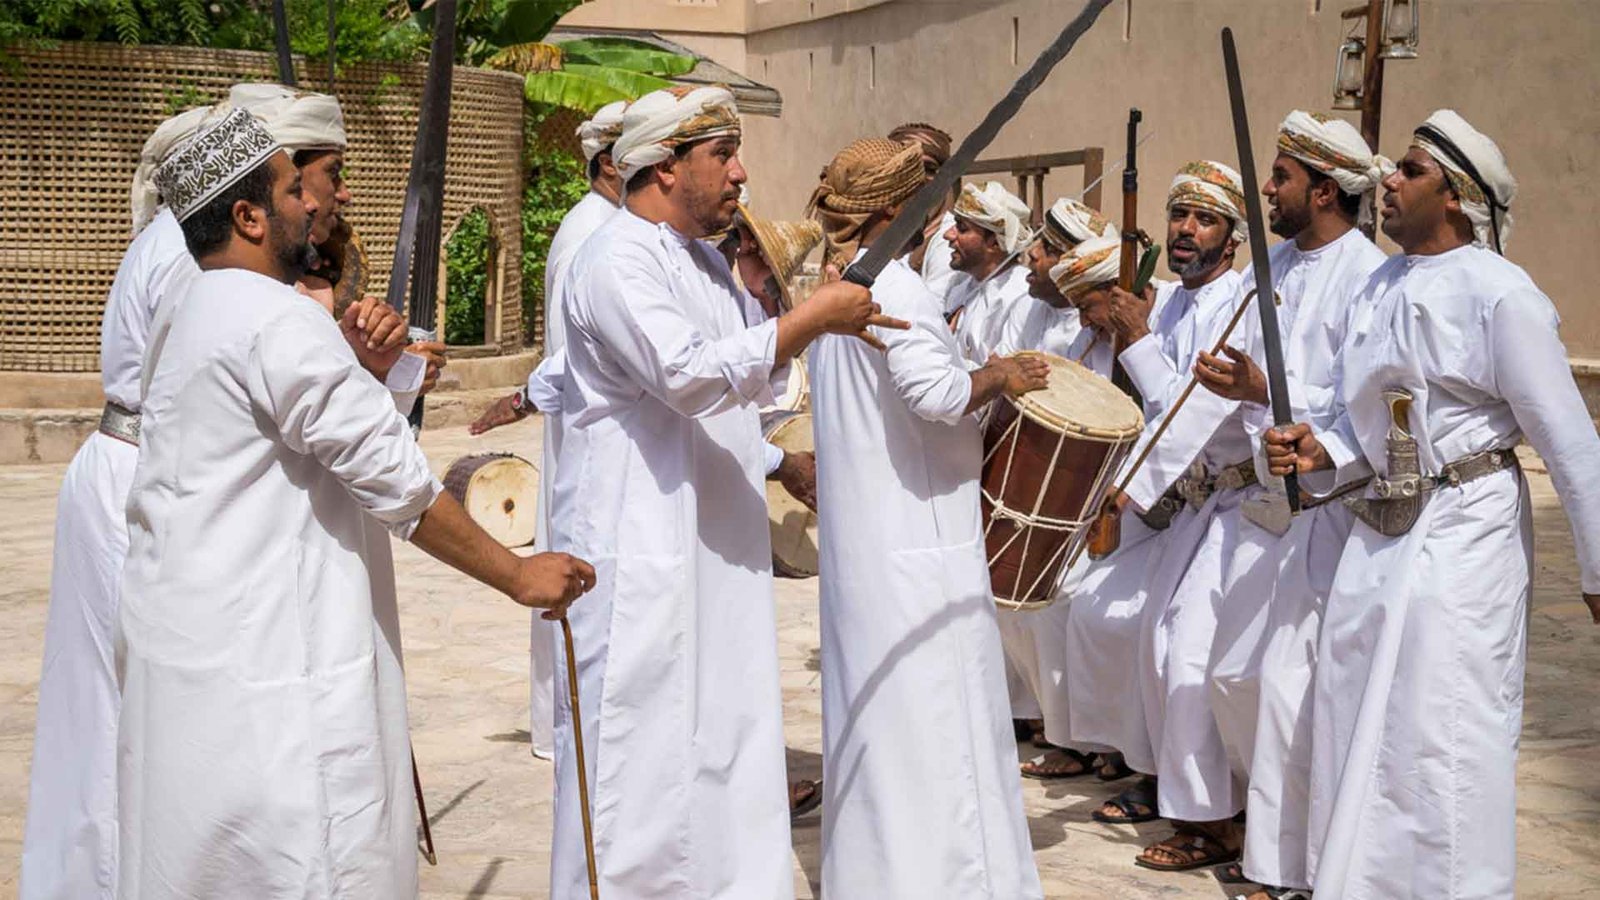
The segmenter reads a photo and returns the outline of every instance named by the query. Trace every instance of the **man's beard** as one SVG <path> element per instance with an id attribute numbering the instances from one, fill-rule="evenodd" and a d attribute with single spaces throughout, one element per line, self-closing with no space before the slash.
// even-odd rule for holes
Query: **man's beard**
<path id="1" fill-rule="evenodd" d="M 736 200 L 739 192 L 735 191 L 730 193 L 694 192 L 689 197 L 689 210 L 695 222 L 701 229 L 704 235 L 712 235 L 728 229 L 732 224 L 736 210 L 724 212 L 724 204 L 729 200 Z"/>
<path id="2" fill-rule="evenodd" d="M 1182 279 L 1194 278 L 1204 274 L 1215 268 L 1222 258 L 1225 251 L 1225 245 L 1221 244 L 1209 248 L 1201 247 L 1196 243 L 1186 241 L 1183 246 L 1194 249 L 1196 254 L 1188 263 L 1179 268 L 1174 269 L 1175 273 Z M 1171 257 L 1171 246 L 1168 250 L 1169 260 Z"/>
<path id="3" fill-rule="evenodd" d="M 310 242 L 310 225 L 309 218 L 298 241 L 290 234 L 287 221 L 274 211 L 268 215 L 269 237 L 274 249 L 274 256 L 283 277 L 291 283 L 299 279 L 312 269 L 316 259 L 316 250 Z"/>
<path id="4" fill-rule="evenodd" d="M 1269 223 L 1269 230 L 1277 236 L 1288 239 L 1292 239 L 1311 224 L 1309 212 L 1311 201 L 1309 188 L 1307 188 L 1300 207 L 1293 212 L 1281 205 L 1277 206 L 1278 215 L 1277 219 Z"/>

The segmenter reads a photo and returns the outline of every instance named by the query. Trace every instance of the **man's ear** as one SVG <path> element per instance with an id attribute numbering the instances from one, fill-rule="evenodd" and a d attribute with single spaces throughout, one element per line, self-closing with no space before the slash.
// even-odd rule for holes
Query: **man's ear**
<path id="1" fill-rule="evenodd" d="M 1312 191 L 1315 205 L 1321 208 L 1331 209 L 1338 206 L 1340 189 L 1337 182 L 1331 177 L 1313 186 Z"/>
<path id="2" fill-rule="evenodd" d="M 596 158 L 599 170 L 602 176 L 614 178 L 620 177 L 611 153 L 607 152 L 602 152 Z"/>
<path id="3" fill-rule="evenodd" d="M 236 201 L 232 209 L 232 219 L 235 232 L 255 243 L 264 242 L 268 229 L 266 209 L 243 199 Z"/>
<path id="4" fill-rule="evenodd" d="M 680 158 L 675 155 L 663 161 L 656 164 L 655 169 L 663 187 L 669 189 L 675 185 L 676 176 L 675 167 Z"/>

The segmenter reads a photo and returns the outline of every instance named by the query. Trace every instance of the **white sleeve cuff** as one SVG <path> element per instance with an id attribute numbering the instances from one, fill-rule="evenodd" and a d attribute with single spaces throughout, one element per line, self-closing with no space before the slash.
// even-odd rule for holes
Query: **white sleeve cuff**
<path id="1" fill-rule="evenodd" d="M 782 449 L 770 443 L 764 443 L 765 465 L 765 473 L 769 478 L 776 472 L 781 465 L 785 455 Z"/>
<path id="2" fill-rule="evenodd" d="M 419 393 L 425 377 L 427 364 L 425 358 L 409 352 L 403 352 L 387 374 L 384 384 L 393 397 L 397 410 L 403 415 L 409 415 Z"/>

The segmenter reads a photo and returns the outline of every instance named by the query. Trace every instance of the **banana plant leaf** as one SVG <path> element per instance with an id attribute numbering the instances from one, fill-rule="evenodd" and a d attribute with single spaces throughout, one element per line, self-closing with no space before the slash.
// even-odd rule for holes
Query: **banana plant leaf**
<path id="1" fill-rule="evenodd" d="M 558 42 L 566 59 L 574 63 L 581 63 L 645 73 L 662 77 L 672 77 L 687 74 L 695 68 L 697 61 L 694 57 L 676 54 L 638 41 L 614 38 L 590 38 Z"/>
<path id="2" fill-rule="evenodd" d="M 603 81 L 563 69 L 554 71 L 530 73 L 525 77 L 524 96 L 528 102 L 580 110 L 591 115 L 605 105 L 614 101 L 634 99 L 639 94 L 622 90 Z"/>

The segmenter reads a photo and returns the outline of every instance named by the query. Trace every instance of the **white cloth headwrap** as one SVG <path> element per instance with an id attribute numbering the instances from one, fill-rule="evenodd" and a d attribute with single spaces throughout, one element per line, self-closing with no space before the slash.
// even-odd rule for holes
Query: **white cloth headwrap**
<path id="1" fill-rule="evenodd" d="M 246 109 L 259 120 L 278 143 L 292 154 L 304 150 L 330 149 L 344 151 L 348 146 L 342 110 L 336 98 L 325 94 L 301 91 L 278 84 L 266 83 L 240 83 L 231 88 L 228 101 L 233 107 Z"/>
<path id="2" fill-rule="evenodd" d="M 1046 213 L 1042 234 L 1053 243 L 1063 249 L 1096 237 L 1117 237 L 1119 233 L 1117 227 L 1104 218 L 1099 212 L 1077 200 L 1070 198 L 1061 198 L 1054 203 Z"/>
<path id="3" fill-rule="evenodd" d="M 1463 211 L 1472 223 L 1476 242 L 1501 253 L 1509 238 L 1513 222 L 1509 210 L 1517 190 L 1517 184 L 1499 147 L 1493 140 L 1476 129 L 1453 110 L 1444 109 L 1435 112 L 1414 133 L 1413 142 L 1438 162 L 1458 197 Z"/>
<path id="4" fill-rule="evenodd" d="M 262 165 L 274 154 L 285 151 L 260 122 L 244 109 L 217 108 L 194 137 L 172 151 L 157 169 L 153 177 L 163 199 L 181 224 L 225 190 Z"/>
<path id="5" fill-rule="evenodd" d="M 1206 209 L 1229 219 L 1232 224 L 1231 239 L 1242 243 L 1249 237 L 1242 182 L 1237 171 L 1223 163 L 1209 160 L 1201 160 L 1187 164 L 1179 170 L 1170 187 L 1166 206 L 1169 210 L 1176 204 Z"/>
<path id="6" fill-rule="evenodd" d="M 615 143 L 622 132 L 624 113 L 628 105 L 627 101 L 616 101 L 600 108 L 593 117 L 581 124 L 576 133 L 580 140 L 585 162 L 592 161 L 598 154 Z"/>
<path id="7" fill-rule="evenodd" d="M 1277 150 L 1294 158 L 1311 169 L 1334 179 L 1342 191 L 1361 198 L 1358 224 L 1364 225 L 1373 221 L 1376 190 L 1391 165 L 1384 157 L 1373 154 L 1357 129 L 1345 120 L 1295 109 L 1279 126 Z"/>
<path id="8" fill-rule="evenodd" d="M 731 90 L 718 86 L 692 88 L 678 87 L 651 92 L 630 103 L 623 116 L 623 128 L 613 147 L 612 155 L 624 182 L 640 171 L 670 158 L 677 147 L 683 144 L 718 137 L 741 134 L 738 112 Z"/>
<path id="9" fill-rule="evenodd" d="M 1050 269 L 1049 276 L 1063 296 L 1072 299 L 1077 295 L 1104 283 L 1116 281 L 1120 273 L 1120 258 L 1121 242 L 1119 237 L 1112 235 L 1101 235 L 1084 241 L 1062 255 L 1058 263 Z"/>
<path id="10" fill-rule="evenodd" d="M 1008 191 L 998 182 L 990 181 L 981 190 L 973 183 L 965 183 L 952 211 L 958 217 L 967 219 L 998 236 L 1002 248 L 1007 254 L 1018 252 L 1033 234 L 1024 227 L 1031 213 L 1027 204 Z"/>
<path id="11" fill-rule="evenodd" d="M 193 137 L 213 108 L 208 105 L 183 112 L 162 122 L 145 142 L 133 178 L 131 192 L 132 235 L 137 235 L 155 216 L 162 201 L 154 180 L 155 171 L 175 147 Z"/>

